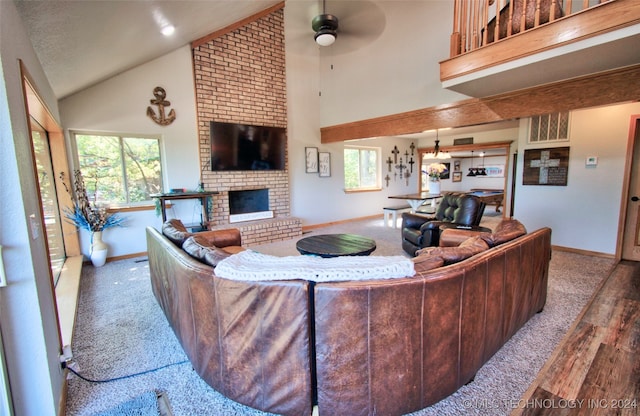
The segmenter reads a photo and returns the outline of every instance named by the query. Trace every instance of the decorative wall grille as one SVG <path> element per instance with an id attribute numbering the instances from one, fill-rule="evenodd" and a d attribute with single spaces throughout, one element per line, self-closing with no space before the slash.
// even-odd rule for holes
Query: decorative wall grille
<path id="1" fill-rule="evenodd" d="M 545 143 L 557 141 L 569 141 L 569 112 L 560 112 L 556 113 L 535 116 L 531 117 L 529 133 L 529 143 Z"/>

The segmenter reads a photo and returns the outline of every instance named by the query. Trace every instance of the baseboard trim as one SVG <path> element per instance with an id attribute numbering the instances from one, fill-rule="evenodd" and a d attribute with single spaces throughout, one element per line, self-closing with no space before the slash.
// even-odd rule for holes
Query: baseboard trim
<path id="1" fill-rule="evenodd" d="M 144 257 L 148 255 L 148 252 L 144 251 L 144 252 L 133 253 L 125 255 L 119 256 L 110 257 L 106 259 L 106 262 L 110 262 L 128 259 L 140 257 Z M 91 263 L 90 259 L 85 259 L 84 264 L 91 264 Z"/>
<path id="2" fill-rule="evenodd" d="M 611 259 L 615 259 L 615 255 L 611 254 L 593 251 L 584 250 L 568 247 L 553 245 L 551 250 L 568 252 L 572 253 L 585 255 L 604 258 Z"/>

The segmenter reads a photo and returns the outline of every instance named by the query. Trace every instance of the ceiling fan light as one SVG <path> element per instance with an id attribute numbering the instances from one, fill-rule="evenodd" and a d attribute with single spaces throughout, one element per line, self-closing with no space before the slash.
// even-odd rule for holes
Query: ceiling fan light
<path id="1" fill-rule="evenodd" d="M 323 46 L 328 46 L 332 45 L 335 41 L 336 40 L 336 36 L 335 31 L 334 31 L 326 29 L 325 30 L 321 30 L 316 33 L 315 36 L 315 40 L 318 45 Z"/>
<path id="2" fill-rule="evenodd" d="M 324 13 L 314 17 L 312 21 L 312 28 L 315 33 L 314 38 L 317 44 L 321 46 L 328 46 L 334 43 L 337 36 L 338 22 L 338 18 L 330 14 L 324 14 Z"/>

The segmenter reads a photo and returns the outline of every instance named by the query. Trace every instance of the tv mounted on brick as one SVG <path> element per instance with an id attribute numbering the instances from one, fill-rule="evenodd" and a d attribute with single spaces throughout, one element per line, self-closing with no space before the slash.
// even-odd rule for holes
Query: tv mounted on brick
<path id="1" fill-rule="evenodd" d="M 286 141 L 286 129 L 281 127 L 258 126 L 245 124 L 217 122 L 212 121 L 210 125 L 211 151 L 211 171 L 246 170 L 285 170 Z"/>

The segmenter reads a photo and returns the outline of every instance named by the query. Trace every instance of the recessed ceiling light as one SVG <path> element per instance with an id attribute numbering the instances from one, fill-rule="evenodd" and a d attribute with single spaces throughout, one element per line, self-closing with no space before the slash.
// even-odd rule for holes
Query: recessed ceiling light
<path id="1" fill-rule="evenodd" d="M 165 36 L 171 36 L 175 31 L 175 27 L 172 25 L 166 25 L 168 26 L 164 26 L 161 30 L 161 33 Z"/>

